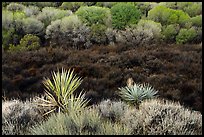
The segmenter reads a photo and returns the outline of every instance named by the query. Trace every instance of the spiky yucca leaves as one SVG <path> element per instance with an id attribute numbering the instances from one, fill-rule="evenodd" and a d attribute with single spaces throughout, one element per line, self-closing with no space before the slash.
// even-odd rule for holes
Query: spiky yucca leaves
<path id="1" fill-rule="evenodd" d="M 146 99 L 150 99 L 155 97 L 155 95 L 159 92 L 157 91 L 152 87 L 148 84 L 144 83 L 145 84 L 135 84 L 120 88 L 119 89 L 119 95 L 126 101 L 131 104 L 133 104 L 138 105 L 142 100 Z"/>
<path id="2" fill-rule="evenodd" d="M 82 94 L 82 92 L 76 97 L 73 93 L 80 85 L 82 83 L 82 79 L 74 74 L 74 70 L 66 70 L 62 68 L 62 72 L 60 74 L 59 69 L 57 73 L 53 72 L 52 74 L 53 82 L 48 78 L 45 78 L 43 82 L 46 88 L 45 91 L 46 99 L 39 98 L 45 102 L 38 105 L 45 106 L 52 108 L 49 112 L 45 113 L 48 114 L 50 114 L 49 113 L 57 110 L 59 112 L 80 111 L 80 109 L 85 107 L 89 101 L 85 99 L 85 94 Z"/>

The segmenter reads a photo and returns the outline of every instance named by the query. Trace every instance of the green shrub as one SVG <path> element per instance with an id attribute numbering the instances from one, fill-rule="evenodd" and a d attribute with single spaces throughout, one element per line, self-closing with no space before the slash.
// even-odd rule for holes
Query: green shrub
<path id="1" fill-rule="evenodd" d="M 64 10 L 58 9 L 54 7 L 44 7 L 42 10 L 42 12 L 38 14 L 37 19 L 44 23 L 44 24 L 46 28 L 49 24 L 50 25 L 51 22 L 56 20 L 58 19 L 62 19 L 63 17 L 71 15 L 72 13 L 70 10 L 66 11 L 68 10 Z"/>
<path id="2" fill-rule="evenodd" d="M 22 27 L 25 35 L 26 34 L 31 34 L 39 36 L 43 36 L 44 34 L 44 30 L 45 32 L 44 28 L 44 24 L 40 21 L 35 18 L 31 17 L 27 17 L 29 18 L 26 18 L 22 20 L 23 24 L 22 23 L 23 27 Z"/>
<path id="3" fill-rule="evenodd" d="M 103 7 L 111 8 L 113 5 L 117 4 L 117 2 L 98 2 L 97 1 L 96 6 Z"/>
<path id="4" fill-rule="evenodd" d="M 72 10 L 70 11 L 74 12 L 78 10 L 79 7 L 80 9 L 80 5 L 81 6 L 85 3 L 81 2 L 63 2 L 61 6 L 59 7 L 65 10 Z"/>
<path id="5" fill-rule="evenodd" d="M 180 29 L 179 33 L 176 37 L 176 43 L 179 44 L 183 44 L 191 42 L 196 36 L 196 31 L 193 27 L 189 29 Z"/>
<path id="6" fill-rule="evenodd" d="M 90 26 L 94 24 L 100 24 L 105 25 L 110 27 L 111 25 L 111 15 L 110 10 L 109 8 L 93 6 L 87 7 L 89 6 L 82 6 L 76 11 L 76 15 L 80 16 L 79 17 L 83 22 L 84 23 L 88 26 Z"/>
<path id="7" fill-rule="evenodd" d="M 139 107 L 139 109 L 135 109 L 135 108 L 128 111 L 125 112 L 127 112 L 122 119 L 122 123 L 127 125 L 130 130 L 131 128 L 132 132 L 131 134 L 140 135 L 202 135 L 202 115 L 201 113 L 197 111 L 193 111 L 183 107 L 178 102 L 174 102 L 166 100 L 156 99 L 150 99 L 152 100 L 147 100 L 141 103 Z"/>
<path id="8" fill-rule="evenodd" d="M 136 24 L 140 18 L 141 14 L 139 10 L 132 4 L 128 3 L 118 3 L 112 7 L 111 8 L 112 20 L 112 24 L 113 28 L 118 29 L 123 29 L 128 25 L 132 24 Z"/>
<path id="9" fill-rule="evenodd" d="M 15 12 L 16 11 L 23 11 L 25 7 L 25 6 L 19 3 L 10 2 L 12 3 L 8 4 L 6 8 L 7 8 L 7 10 Z"/>
<path id="10" fill-rule="evenodd" d="M 5 135 L 17 135 L 24 134 L 27 130 L 30 127 L 38 122 L 43 118 L 39 110 L 36 105 L 29 101 L 24 102 L 17 100 L 13 100 L 9 101 L 3 101 L 2 104 L 2 134 Z"/>
<path id="11" fill-rule="evenodd" d="M 187 13 L 192 17 L 193 17 L 197 15 L 201 15 L 202 13 L 202 2 L 177 2 L 177 9 L 180 9 Z"/>
<path id="12" fill-rule="evenodd" d="M 18 51 L 31 50 L 38 49 L 40 46 L 40 41 L 39 37 L 36 36 L 31 34 L 29 34 L 25 35 L 20 41 L 20 44 L 16 46 L 12 44 L 10 44 L 9 49 L 11 51 Z"/>
<path id="13" fill-rule="evenodd" d="M 165 26 L 164 27 L 164 28 L 162 32 L 162 33 L 164 36 L 165 41 L 168 42 L 175 42 L 176 41 L 176 37 L 179 32 L 180 29 L 179 24 L 173 24 Z"/>
<path id="14" fill-rule="evenodd" d="M 191 18 L 192 25 L 198 27 L 202 27 L 202 15 L 199 15 Z"/>
<path id="15" fill-rule="evenodd" d="M 152 20 L 156 22 L 160 22 L 162 25 L 166 25 L 175 24 L 177 23 L 182 26 L 186 26 L 184 25 L 189 22 L 190 18 L 190 16 L 186 13 L 181 10 L 176 10 L 170 9 L 164 6 L 157 6 L 155 7 L 148 12 L 148 19 Z"/>
<path id="16" fill-rule="evenodd" d="M 94 24 L 90 27 L 91 31 L 90 33 L 91 37 L 91 42 L 99 44 L 106 44 L 107 42 L 107 38 L 105 33 L 107 29 L 108 28 L 104 25 L 98 24 Z"/>

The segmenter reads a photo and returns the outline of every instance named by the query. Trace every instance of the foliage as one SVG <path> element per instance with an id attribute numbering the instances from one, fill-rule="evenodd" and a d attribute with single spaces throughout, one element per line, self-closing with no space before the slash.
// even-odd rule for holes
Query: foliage
<path id="1" fill-rule="evenodd" d="M 101 101 L 99 104 L 98 104 L 93 107 L 98 110 L 99 114 L 101 114 L 101 118 L 106 119 L 104 120 L 109 120 L 113 122 L 119 122 L 124 115 L 127 110 L 128 112 L 129 106 L 127 104 L 121 101 L 112 101 L 109 99 Z"/>
<path id="2" fill-rule="evenodd" d="M 202 27 L 202 15 L 198 15 L 196 16 L 191 18 L 192 25 L 198 27 Z"/>
<path id="3" fill-rule="evenodd" d="M 27 17 L 29 18 L 26 18 L 22 20 L 23 24 L 22 23 L 23 27 L 22 26 L 24 33 L 25 34 L 31 34 L 39 36 L 43 36 L 44 32 L 44 24 L 40 21 L 35 18 L 31 17 Z"/>
<path id="4" fill-rule="evenodd" d="M 72 10 L 70 11 L 74 12 L 78 10 L 78 7 L 79 9 L 81 5 L 82 7 L 84 3 L 82 2 L 63 2 L 61 6 L 59 7 L 65 10 Z"/>
<path id="5" fill-rule="evenodd" d="M 123 29 L 127 26 L 131 24 L 136 24 L 140 18 L 141 14 L 139 10 L 133 5 L 129 3 L 117 3 L 117 4 L 112 7 L 111 6 L 112 21 L 112 25 L 114 29 Z"/>
<path id="6" fill-rule="evenodd" d="M 11 51 L 18 51 L 31 50 L 38 49 L 40 46 L 40 41 L 39 37 L 36 36 L 31 34 L 29 34 L 25 35 L 20 41 L 20 44 L 16 46 L 12 44 L 10 44 L 9 49 Z"/>
<path id="7" fill-rule="evenodd" d="M 127 125 L 132 131 L 132 133 L 130 134 L 139 135 L 201 135 L 202 133 L 202 114 L 199 112 L 190 110 L 181 106 L 179 102 L 175 102 L 167 100 L 155 99 L 150 99 L 152 100 L 147 100 L 141 103 L 139 107 L 139 109 L 134 109 L 127 111 L 127 112 L 122 119 L 122 123 Z"/>
<path id="8" fill-rule="evenodd" d="M 6 8 L 7 8 L 7 10 L 15 12 L 16 11 L 23 11 L 25 7 L 24 5 L 18 3 L 10 2 L 12 3 L 8 4 Z"/>
<path id="9" fill-rule="evenodd" d="M 41 100 L 45 102 L 41 104 L 38 104 L 44 106 L 52 107 L 52 110 L 46 113 L 54 112 L 52 111 L 62 112 L 60 111 L 65 112 L 80 111 L 85 107 L 88 102 L 89 101 L 85 99 L 85 94 L 82 94 L 82 92 L 76 97 L 77 96 L 73 94 L 75 90 L 79 87 L 82 82 L 82 79 L 74 74 L 74 70 L 66 70 L 62 68 L 62 72 L 59 71 L 55 73 L 55 72 L 52 73 L 52 77 L 54 82 L 52 82 L 49 78 L 45 78 L 43 82 L 44 85 L 46 89 L 45 90 L 45 94 L 47 98 L 45 99 L 40 98 Z"/>
<path id="10" fill-rule="evenodd" d="M 58 9 L 54 7 L 45 7 L 41 10 L 43 11 L 38 14 L 37 19 L 44 23 L 46 28 L 51 22 L 56 20 L 58 19 L 62 19 L 63 17 L 71 15 L 73 13 L 69 10 L 64 10 Z"/>
<path id="11" fill-rule="evenodd" d="M 177 36 L 176 37 L 176 43 L 179 44 L 184 44 L 192 41 L 196 36 L 196 31 L 193 27 L 189 29 L 180 29 L 180 30 Z"/>
<path id="12" fill-rule="evenodd" d="M 28 6 L 23 10 L 25 14 L 27 17 L 31 17 L 34 16 L 34 17 L 38 15 L 40 12 L 40 8 L 36 6 L 30 6 L 32 5 Z"/>
<path id="13" fill-rule="evenodd" d="M 96 6 L 103 7 L 111 8 L 113 5 L 117 4 L 117 2 L 98 2 L 97 1 Z"/>
<path id="14" fill-rule="evenodd" d="M 152 20 L 156 22 L 159 22 L 163 25 L 168 25 L 177 23 L 182 26 L 186 26 L 184 25 L 190 20 L 190 16 L 186 13 L 181 10 L 174 10 L 161 5 L 157 6 L 152 9 L 148 12 L 148 19 Z"/>
<path id="15" fill-rule="evenodd" d="M 141 19 L 138 23 L 138 24 L 125 29 L 126 30 L 121 30 L 117 32 L 115 36 L 116 38 L 116 42 L 118 43 L 122 43 L 128 45 L 132 45 L 136 46 L 139 45 L 150 44 L 155 43 L 159 41 L 162 35 L 161 34 L 161 24 L 150 20 L 145 20 Z"/>
<path id="16" fill-rule="evenodd" d="M 16 135 L 23 134 L 27 131 L 28 127 L 29 127 L 35 124 L 41 120 L 42 120 L 42 117 L 40 113 L 40 110 L 38 110 L 37 106 L 36 106 L 29 101 L 24 102 L 17 100 L 13 100 L 9 101 L 3 101 L 2 104 L 2 134 L 5 135 Z"/>
<path id="17" fill-rule="evenodd" d="M 133 85 L 120 88 L 119 89 L 119 94 L 121 97 L 123 99 L 129 103 L 134 105 L 138 105 L 140 103 L 144 100 L 146 99 L 150 99 L 154 98 L 158 91 L 157 91 L 148 84 L 135 84 Z"/>
<path id="18" fill-rule="evenodd" d="M 79 113 L 71 112 L 73 113 L 67 114 L 62 113 L 53 115 L 45 122 L 43 122 L 39 125 L 35 126 L 34 127 L 30 129 L 30 134 L 35 135 L 105 135 L 116 134 L 114 135 L 121 134 L 129 134 L 130 132 L 127 128 L 122 125 L 118 124 L 114 124 L 110 122 L 106 122 L 101 120 L 101 118 L 99 114 L 95 109 L 91 108 L 87 109 L 84 109 L 83 112 Z"/>
<path id="19" fill-rule="evenodd" d="M 76 11 L 76 15 L 80 16 L 79 17 L 83 22 L 84 23 L 88 26 L 91 26 L 93 24 L 100 24 L 105 25 L 109 27 L 110 27 L 111 23 L 111 13 L 109 8 L 93 6 L 87 7 L 89 6 L 82 6 Z"/>
<path id="20" fill-rule="evenodd" d="M 108 28 L 104 25 L 100 24 L 93 24 L 90 29 L 91 29 L 90 36 L 91 34 L 91 42 L 99 44 L 106 44 L 107 42 L 107 38 L 105 33 L 107 29 Z"/>
<path id="21" fill-rule="evenodd" d="M 163 29 L 162 33 L 164 36 L 165 41 L 168 42 L 175 42 L 177 34 L 178 34 L 180 29 L 179 24 L 169 24 L 171 25 L 164 26 Z"/>
<path id="22" fill-rule="evenodd" d="M 52 22 L 51 25 L 48 26 L 46 30 L 46 38 L 51 40 L 51 45 L 56 45 L 60 44 L 62 48 L 63 47 L 65 48 L 69 47 L 73 47 L 72 46 L 76 48 L 84 47 L 86 48 L 90 46 L 91 46 L 90 39 L 90 30 L 87 26 L 83 25 L 81 21 L 78 17 L 77 15 L 72 15 L 68 17 L 64 17 L 63 19 Z"/>

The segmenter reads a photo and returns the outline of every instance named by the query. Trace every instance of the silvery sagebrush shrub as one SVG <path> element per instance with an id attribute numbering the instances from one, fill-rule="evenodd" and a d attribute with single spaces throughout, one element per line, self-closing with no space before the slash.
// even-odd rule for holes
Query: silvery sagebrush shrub
<path id="1" fill-rule="evenodd" d="M 72 16 L 62 18 L 61 20 L 57 20 L 51 23 L 52 24 L 48 26 L 46 30 L 46 38 L 51 40 L 51 45 L 60 45 L 65 48 L 67 47 L 71 47 L 80 48 L 80 47 L 87 48 L 91 46 L 92 44 L 90 41 L 90 28 L 83 24 L 81 20 L 79 19 L 77 15 L 70 15 Z"/>
<path id="2" fill-rule="evenodd" d="M 119 123 L 112 123 L 109 121 L 104 121 L 102 120 L 100 115 L 97 110 L 91 107 L 87 108 L 83 108 L 85 109 L 79 113 L 73 112 L 69 114 L 65 113 L 62 113 L 52 114 L 47 121 L 43 121 L 43 122 L 30 128 L 28 134 L 35 135 L 108 135 L 113 134 L 117 135 L 124 134 L 130 134 L 130 130 L 124 125 L 122 125 Z"/>
<path id="3" fill-rule="evenodd" d="M 99 113 L 103 119 L 106 119 L 111 121 L 116 122 L 120 121 L 121 119 L 124 115 L 127 110 L 128 110 L 129 107 L 130 106 L 125 103 L 121 101 L 113 101 L 109 99 L 101 101 L 99 104 L 98 104 L 93 107 L 97 110 L 98 110 Z"/>
<path id="4" fill-rule="evenodd" d="M 10 2 L 12 3 L 8 4 L 6 8 L 7 8 L 7 10 L 15 12 L 16 11 L 23 11 L 25 7 L 25 6 L 19 3 L 14 2 Z"/>
<path id="5" fill-rule="evenodd" d="M 120 2 L 111 7 L 112 23 L 113 28 L 115 29 L 119 29 L 124 30 L 128 25 L 133 24 L 137 24 L 137 23 L 139 20 L 141 16 L 140 10 L 133 4 L 129 3 Z"/>
<path id="6" fill-rule="evenodd" d="M 28 127 L 30 127 L 43 119 L 42 115 L 40 112 L 40 111 L 36 105 L 31 102 L 33 101 L 28 101 L 23 102 L 19 100 L 12 100 L 10 101 L 3 101 L 2 104 L 2 134 L 5 135 L 16 135 L 23 134 L 27 131 Z"/>
<path id="7" fill-rule="evenodd" d="M 104 25 L 108 27 L 111 27 L 111 13 L 109 8 L 94 6 L 82 6 L 75 12 L 78 17 L 82 20 L 82 22 L 88 26 L 90 26 L 94 24 L 100 24 Z"/>
<path id="8" fill-rule="evenodd" d="M 53 7 L 44 7 L 40 13 L 38 14 L 36 18 L 42 22 L 43 22 L 46 28 L 49 24 L 50 25 L 51 22 L 56 20 L 58 19 L 62 19 L 63 17 L 71 15 L 73 13 L 69 10 L 64 10 Z"/>
<path id="9" fill-rule="evenodd" d="M 121 30 L 117 31 L 116 35 L 115 35 L 117 44 L 118 43 L 124 43 L 124 44 L 137 46 L 138 45 L 150 44 L 154 43 L 159 42 L 160 38 L 162 37 L 161 32 L 161 24 L 150 20 L 145 20 L 141 19 L 136 26 L 126 28 L 125 30 Z"/>
<path id="10" fill-rule="evenodd" d="M 117 2 L 98 2 L 97 1 L 96 6 L 103 7 L 111 8 L 113 5 L 117 4 Z"/>
<path id="11" fill-rule="evenodd" d="M 40 12 L 40 8 L 36 6 L 32 6 L 30 5 L 25 8 L 23 9 L 25 10 L 23 10 L 26 16 L 29 17 L 36 17 Z"/>
<path id="12" fill-rule="evenodd" d="M 114 44 L 116 41 L 116 30 L 115 30 L 111 28 L 107 28 L 105 32 L 108 42 L 110 45 L 114 45 Z"/>
<path id="13" fill-rule="evenodd" d="M 22 23 L 23 27 L 22 26 L 24 33 L 25 34 L 33 34 L 39 36 L 43 36 L 45 32 L 44 24 L 40 21 L 33 17 L 27 17 L 29 18 L 25 18 L 22 20 L 23 24 Z"/>
<path id="14" fill-rule="evenodd" d="M 181 103 L 162 99 L 151 99 L 142 102 L 139 107 L 139 109 L 132 109 L 128 111 L 125 112 L 127 112 L 122 119 L 122 122 L 128 126 L 132 131 L 132 134 L 139 135 L 202 135 L 202 115 L 200 112 L 191 110 L 186 108 L 183 108 L 185 107 L 179 104 Z"/>
<path id="15" fill-rule="evenodd" d="M 196 29 L 195 31 L 194 27 L 189 28 L 191 29 L 186 29 L 184 28 L 180 29 L 180 30 L 177 36 L 176 37 L 176 43 L 179 44 L 184 44 L 192 42 L 193 40 L 196 36 Z"/>

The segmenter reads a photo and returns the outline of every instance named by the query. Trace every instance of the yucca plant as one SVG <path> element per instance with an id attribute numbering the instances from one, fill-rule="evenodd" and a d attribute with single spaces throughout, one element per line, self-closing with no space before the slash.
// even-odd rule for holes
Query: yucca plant
<path id="1" fill-rule="evenodd" d="M 66 70 L 62 68 L 62 72 L 60 74 L 59 69 L 57 72 L 53 72 L 52 74 L 53 82 L 48 78 L 44 78 L 44 79 L 43 83 L 46 89 L 45 90 L 45 100 L 44 98 L 40 98 L 43 102 L 38 105 L 40 105 L 45 107 L 49 107 L 52 109 L 46 113 L 44 114 L 48 114 L 54 111 L 63 112 L 75 111 L 79 111 L 86 106 L 89 101 L 90 100 L 85 99 L 85 94 L 80 93 L 77 98 L 73 93 L 79 87 L 82 82 L 82 79 L 74 74 L 74 70 L 68 69 L 70 70 Z"/>
<path id="2" fill-rule="evenodd" d="M 131 85 L 125 87 L 119 88 L 119 94 L 122 98 L 123 99 L 129 103 L 132 104 L 138 105 L 142 100 L 146 99 L 150 99 L 155 97 L 158 92 L 159 91 L 157 91 L 152 87 L 148 84 L 144 83 L 145 84 L 137 84 L 133 83 L 135 84 Z"/>

